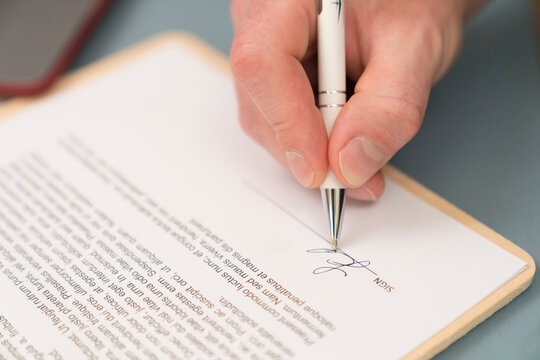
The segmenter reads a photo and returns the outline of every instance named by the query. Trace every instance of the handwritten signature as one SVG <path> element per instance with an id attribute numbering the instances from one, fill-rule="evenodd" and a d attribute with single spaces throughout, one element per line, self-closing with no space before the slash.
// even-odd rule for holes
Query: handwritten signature
<path id="1" fill-rule="evenodd" d="M 336 250 L 324 248 L 316 249 L 307 250 L 308 253 L 315 254 L 336 254 L 336 257 L 330 258 L 326 260 L 327 266 L 322 266 L 317 268 L 313 270 L 313 274 L 317 275 L 334 271 L 338 271 L 342 272 L 344 276 L 347 276 L 347 272 L 343 269 L 353 268 L 358 269 L 364 269 L 370 272 L 375 275 L 378 275 L 368 267 L 372 263 L 368 260 L 364 260 L 358 261 L 346 253 L 338 249 Z"/>

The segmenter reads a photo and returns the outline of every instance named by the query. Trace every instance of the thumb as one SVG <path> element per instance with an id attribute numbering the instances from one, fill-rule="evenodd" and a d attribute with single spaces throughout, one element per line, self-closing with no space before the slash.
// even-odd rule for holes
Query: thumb
<path id="1" fill-rule="evenodd" d="M 329 141 L 329 161 L 334 174 L 348 187 L 358 187 L 363 185 L 387 163 L 390 158 L 418 132 L 425 112 L 432 83 L 442 60 L 437 54 L 442 54 L 438 47 L 429 45 L 425 38 L 435 38 L 431 35 L 404 36 L 403 32 L 393 32 L 377 38 L 369 50 L 366 68 L 355 86 L 355 93 L 349 100 L 338 117 Z"/>

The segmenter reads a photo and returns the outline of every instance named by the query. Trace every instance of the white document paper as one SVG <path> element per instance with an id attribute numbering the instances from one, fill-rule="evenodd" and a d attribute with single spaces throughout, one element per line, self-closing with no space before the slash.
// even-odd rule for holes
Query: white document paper
<path id="1" fill-rule="evenodd" d="M 68 90 L 46 98 L 0 121 L 0 359 L 340 359 L 396 359 L 408 353 L 524 269 L 525 263 L 418 198 L 389 179 L 384 197 L 373 204 L 350 201 L 347 205 L 340 252 L 332 253 L 326 240 L 328 231 L 318 190 L 306 190 L 238 128 L 232 79 L 184 45 L 170 43 Z"/>

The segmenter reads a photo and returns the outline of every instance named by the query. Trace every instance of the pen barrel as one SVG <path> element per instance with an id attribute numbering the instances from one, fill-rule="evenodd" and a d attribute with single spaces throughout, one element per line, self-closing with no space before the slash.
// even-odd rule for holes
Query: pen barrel
<path id="1" fill-rule="evenodd" d="M 343 93 L 333 94 L 319 93 L 318 97 L 319 109 L 325 123 L 327 134 L 329 137 L 336 119 L 345 104 L 346 100 L 346 95 L 343 91 Z"/>
<path id="2" fill-rule="evenodd" d="M 344 0 L 318 0 L 319 10 L 318 21 L 318 85 L 319 89 L 318 100 L 319 108 L 324 121 L 328 137 L 331 134 L 335 121 L 346 101 L 346 80 L 345 47 L 345 35 Z M 325 189 L 334 188 L 345 188 L 329 169 L 326 179 L 320 187 Z"/>
<path id="3" fill-rule="evenodd" d="M 333 107 L 320 107 L 320 111 L 326 126 L 327 134 L 330 135 L 334 123 L 342 107 L 338 106 Z M 329 168 L 327 175 L 320 188 L 325 189 L 329 189 L 346 188 L 341 183 L 335 176 Z M 345 102 L 345 95 L 343 95 L 343 101 L 343 105 Z M 319 101 L 321 101 L 321 97 L 323 94 L 319 95 Z"/>
<path id="4" fill-rule="evenodd" d="M 318 80 L 319 92 L 330 91 L 346 91 L 346 85 L 345 48 L 345 12 L 343 0 L 319 0 L 318 31 Z"/>

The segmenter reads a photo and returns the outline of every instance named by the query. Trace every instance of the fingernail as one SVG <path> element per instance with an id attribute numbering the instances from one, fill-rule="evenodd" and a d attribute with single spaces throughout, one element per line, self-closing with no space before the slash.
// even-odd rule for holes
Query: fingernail
<path id="1" fill-rule="evenodd" d="M 383 166 L 387 158 L 386 153 L 369 139 L 361 135 L 350 140 L 346 146 L 339 152 L 339 164 L 341 172 L 349 184 L 356 187 L 363 185 L 375 172 Z"/>
<path id="2" fill-rule="evenodd" d="M 312 184 L 314 176 L 313 170 L 305 158 L 300 153 L 293 151 L 287 151 L 285 154 L 288 164 L 289 168 L 295 177 L 303 186 L 308 187 Z"/>
<path id="3" fill-rule="evenodd" d="M 372 201 L 376 200 L 376 197 L 373 191 L 366 185 L 365 185 L 350 191 L 354 191 L 354 197 L 359 200 L 368 201 Z"/>

